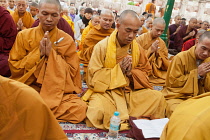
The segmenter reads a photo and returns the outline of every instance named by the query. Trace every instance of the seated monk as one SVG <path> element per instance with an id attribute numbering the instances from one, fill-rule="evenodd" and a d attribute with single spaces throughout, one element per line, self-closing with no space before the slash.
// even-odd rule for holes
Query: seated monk
<path id="1" fill-rule="evenodd" d="M 114 16 L 112 11 L 107 9 L 105 9 L 101 11 L 100 18 L 100 24 L 92 28 L 94 29 L 90 30 L 86 37 L 84 41 L 84 44 L 80 54 L 80 60 L 84 65 L 84 69 L 85 73 L 87 71 L 87 67 L 89 63 L 89 61 L 91 57 L 94 47 L 98 42 L 102 40 L 108 36 L 112 33 L 114 29 L 111 28 L 111 27 L 114 22 Z"/>
<path id="2" fill-rule="evenodd" d="M 210 127 L 209 119 L 210 117 L 210 108 L 209 104 L 210 100 L 210 92 L 198 96 L 190 99 L 189 99 L 180 104 L 175 110 L 170 119 L 168 123 L 164 129 L 161 137 L 160 140 L 208 140 L 210 137 L 209 129 Z"/>
<path id="3" fill-rule="evenodd" d="M 0 6 L 0 75 L 8 77 L 11 75 L 8 63 L 9 52 L 14 44 L 17 33 L 17 29 L 15 24 L 11 16 L 7 10 Z"/>
<path id="4" fill-rule="evenodd" d="M 146 54 L 152 67 L 152 70 L 149 76 L 150 83 L 155 86 L 161 86 L 165 85 L 165 82 L 167 70 L 169 65 L 168 54 L 168 50 L 166 47 L 165 43 L 160 37 L 160 36 L 163 32 L 165 28 L 165 23 L 164 19 L 160 18 L 156 18 L 153 22 L 152 30 L 151 31 L 141 35 L 136 39 L 137 41 L 140 45 L 142 47 L 146 50 Z"/>
<path id="5" fill-rule="evenodd" d="M 15 23 L 17 26 L 17 30 L 20 31 L 28 28 L 32 28 L 31 27 L 35 20 L 34 19 L 31 14 L 32 13 L 30 13 L 26 11 L 28 4 L 27 6 L 27 1 L 25 0 L 17 0 L 16 3 L 16 9 L 14 13 L 12 14 L 11 14 Z"/>
<path id="6" fill-rule="evenodd" d="M 137 35 L 139 36 L 140 35 L 149 31 L 147 29 L 145 26 L 143 26 L 145 22 L 145 16 L 143 15 L 141 15 L 139 16 L 140 20 L 140 24 L 141 22 L 139 30 Z"/>
<path id="7" fill-rule="evenodd" d="M 79 49 L 81 50 L 84 44 L 84 41 L 87 35 L 92 28 L 100 23 L 99 15 L 94 15 L 91 17 L 91 21 L 90 19 L 88 26 L 83 30 L 81 38 L 80 45 L 79 44 L 80 48 Z"/>
<path id="8" fill-rule="evenodd" d="M 93 126 L 100 129 L 109 129 L 110 119 L 115 111 L 120 112 L 121 126 L 120 130 L 124 130 L 128 129 L 128 123 L 129 116 L 137 117 L 142 116 L 148 116 L 150 115 L 156 118 L 161 118 L 165 116 L 165 107 L 166 103 L 164 98 L 161 92 L 155 90 L 151 90 L 152 88 L 149 82 L 147 73 L 152 69 L 150 65 L 144 51 L 138 44 L 135 39 L 135 38 L 140 26 L 139 17 L 134 11 L 130 10 L 125 10 L 120 16 L 119 22 L 117 24 L 117 29 L 108 37 L 104 39 L 95 45 L 92 56 L 90 60 L 88 68 L 87 83 L 89 88 L 82 98 L 86 101 L 89 101 L 88 106 L 87 113 L 87 117 L 86 124 L 89 126 Z"/>
<path id="9" fill-rule="evenodd" d="M 207 31 L 201 35 L 196 46 L 193 47 L 186 51 L 182 52 L 181 52 L 174 57 L 171 63 L 167 72 L 166 82 L 166 86 L 162 91 L 166 99 L 168 104 L 166 109 L 166 113 L 167 117 L 170 117 L 177 105 L 185 100 L 199 95 L 210 91 L 210 58 L 210 32 Z"/>
<path id="10" fill-rule="evenodd" d="M 31 29 L 24 30 L 17 35 L 16 41 L 10 53 L 9 62 L 11 73 L 12 73 L 11 78 L 24 83 L 36 89 L 59 121 L 66 121 L 74 123 L 79 123 L 86 117 L 85 113 L 87 108 L 86 103 L 81 100 L 76 94 L 81 92 L 81 81 L 79 65 L 79 59 L 76 50 L 75 44 L 73 40 L 69 35 L 62 31 L 56 28 L 56 26 L 60 18 L 60 11 L 61 9 L 60 2 L 56 0 L 42 0 L 39 4 L 39 11 L 38 15 L 40 22 L 39 26 Z"/>
<path id="11" fill-rule="evenodd" d="M 35 140 L 66 140 L 68 139 L 55 118 L 51 111 L 43 100 L 35 90 L 28 86 L 24 84 L 17 81 L 6 78 L 0 76 L 0 90 L 1 94 L 0 101 L 0 113 L 1 111 L 0 120 L 0 132 L 1 140 L 22 140 L 26 139 Z"/>

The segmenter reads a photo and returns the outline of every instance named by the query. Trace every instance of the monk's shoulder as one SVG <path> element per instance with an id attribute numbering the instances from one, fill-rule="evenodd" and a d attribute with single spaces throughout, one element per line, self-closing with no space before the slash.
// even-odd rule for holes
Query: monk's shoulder
<path id="1" fill-rule="evenodd" d="M 185 51 L 178 53 L 173 59 L 173 61 L 179 61 L 183 63 L 184 61 L 189 59 L 190 55 L 189 51 Z"/>
<path id="2" fill-rule="evenodd" d="M 96 44 L 94 48 L 96 48 L 104 50 L 107 48 L 108 42 L 108 38 L 110 37 L 107 37 L 103 39 Z"/>
<path id="3" fill-rule="evenodd" d="M 35 36 L 34 35 L 35 31 L 36 33 L 37 27 L 33 27 L 35 28 L 31 28 L 23 30 L 18 33 L 19 36 L 21 36 L 26 39 L 27 38 L 34 38 Z"/>

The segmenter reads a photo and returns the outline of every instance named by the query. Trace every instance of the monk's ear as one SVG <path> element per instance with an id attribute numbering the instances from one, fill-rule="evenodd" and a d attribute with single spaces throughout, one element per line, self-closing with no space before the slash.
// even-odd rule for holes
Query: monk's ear
<path id="1" fill-rule="evenodd" d="M 120 26 L 120 23 L 117 23 L 116 26 L 118 30 Z"/>
<path id="2" fill-rule="evenodd" d="M 36 12 L 39 13 L 39 9 L 37 7 Z"/>

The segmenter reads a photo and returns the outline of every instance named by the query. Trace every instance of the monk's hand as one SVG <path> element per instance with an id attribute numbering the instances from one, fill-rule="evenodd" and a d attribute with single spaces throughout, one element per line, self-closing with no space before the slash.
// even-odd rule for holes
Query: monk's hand
<path id="1" fill-rule="evenodd" d="M 125 75 L 128 70 L 129 65 L 132 65 L 132 58 L 129 54 L 128 56 L 124 57 L 122 61 L 119 63 L 122 71 Z"/>
<path id="2" fill-rule="evenodd" d="M 46 40 L 46 46 L 45 55 L 49 57 L 51 51 L 52 45 L 51 40 L 50 42 L 49 31 L 46 31 L 44 37 Z"/>
<path id="3" fill-rule="evenodd" d="M 156 52 L 157 54 L 159 44 L 159 40 L 157 40 L 152 44 L 151 49 L 151 53 L 152 53 Z"/>
<path id="4" fill-rule="evenodd" d="M 132 61 L 131 63 L 126 70 L 126 76 L 130 77 L 132 74 L 131 72 L 132 68 Z"/>
<path id="5" fill-rule="evenodd" d="M 174 34 L 178 33 L 181 28 L 181 26 L 179 26 L 173 34 Z"/>
<path id="6" fill-rule="evenodd" d="M 20 18 L 17 23 L 17 30 L 22 30 L 23 26 L 23 23 L 21 18 Z"/>
<path id="7" fill-rule="evenodd" d="M 205 62 L 207 63 L 202 63 L 202 64 L 198 66 L 198 75 L 202 77 L 205 77 L 208 72 L 210 72 L 210 62 Z"/>
<path id="8" fill-rule="evenodd" d="M 40 42 L 40 54 L 41 58 L 42 56 L 46 55 L 46 49 L 48 37 L 49 35 L 48 36 L 49 33 L 47 32 L 49 31 L 45 32 L 44 36 Z"/>
<path id="9" fill-rule="evenodd" d="M 195 35 L 195 31 L 194 30 L 189 33 L 189 37 L 193 37 Z"/>

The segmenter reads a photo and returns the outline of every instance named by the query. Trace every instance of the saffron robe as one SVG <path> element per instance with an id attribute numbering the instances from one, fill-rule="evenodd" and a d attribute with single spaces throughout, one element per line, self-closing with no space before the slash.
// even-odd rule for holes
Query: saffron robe
<path id="1" fill-rule="evenodd" d="M 8 63 L 9 52 L 12 47 L 13 43 L 14 44 L 17 33 L 17 28 L 11 16 L 8 11 L 4 9 L 4 8 L 0 6 L 0 75 L 8 77 L 11 75 Z"/>
<path id="2" fill-rule="evenodd" d="M 186 51 L 182 52 L 181 52 L 174 57 L 169 67 L 167 74 L 166 81 L 166 85 L 163 89 L 162 91 L 166 99 L 168 104 L 166 112 L 166 115 L 169 117 L 173 112 L 177 105 L 185 100 L 189 99 L 189 98 L 197 96 L 203 93 L 208 92 L 210 91 L 210 73 L 208 73 L 206 77 L 203 79 L 198 79 L 198 73 L 197 68 L 198 68 L 195 55 L 195 46 L 190 49 Z M 208 58 L 203 62 L 210 62 L 210 58 Z"/>
<path id="3" fill-rule="evenodd" d="M 57 28 L 64 31 L 64 32 L 68 34 L 74 39 L 74 34 L 73 30 L 65 19 L 61 17 L 59 20 L 58 25 L 57 23 Z M 38 26 L 40 21 L 38 20 L 40 19 L 37 19 L 32 26 L 33 27 L 37 27 Z"/>
<path id="4" fill-rule="evenodd" d="M 46 104 L 35 90 L 28 86 L 22 83 L 6 78 L 0 76 L 0 113 L 1 111 L 0 120 L 0 139 L 5 140 L 21 140 L 25 139 L 36 140 L 67 140 L 67 138 L 51 111 Z"/>
<path id="5" fill-rule="evenodd" d="M 168 54 L 168 50 L 166 47 L 165 43 L 160 37 L 153 39 L 151 35 L 151 32 L 147 32 L 147 33 L 141 35 L 136 39 L 138 43 L 139 43 L 141 47 L 145 49 L 146 51 L 147 56 L 152 67 L 152 70 L 150 74 L 149 73 L 149 78 L 152 85 L 158 86 L 162 86 L 165 85 L 165 81 L 167 70 L 169 65 Z M 151 46 L 157 39 L 159 42 L 159 46 L 157 47 L 160 47 L 158 51 L 158 54 L 152 53 L 151 52 Z"/>
<path id="6" fill-rule="evenodd" d="M 161 137 L 160 140 L 199 140 L 203 139 L 204 140 L 208 140 L 210 137 L 209 129 L 210 127 L 209 119 L 210 117 L 210 108 L 209 104 L 210 100 L 210 94 L 209 92 L 199 96 L 189 99 L 180 104 L 175 110 L 166 126 L 165 127 Z"/>
<path id="7" fill-rule="evenodd" d="M 72 38 L 67 34 L 56 27 L 51 31 L 49 32 L 50 40 L 52 43 L 52 48 L 50 54 L 48 58 L 44 56 L 40 59 L 40 42 L 44 35 L 41 25 L 40 26 L 19 32 L 15 43 L 10 53 L 9 62 L 11 73 L 12 73 L 11 78 L 19 81 L 31 86 L 36 89 L 49 107 L 53 112 L 59 121 L 66 121 L 74 123 L 79 123 L 87 116 L 85 115 L 87 106 L 76 94 L 81 92 L 81 81 L 79 65 L 79 59 L 76 50 L 75 44 Z M 63 37 L 65 39 L 56 45 L 53 43 Z"/>
<path id="8" fill-rule="evenodd" d="M 25 12 L 23 17 L 19 17 L 18 11 L 17 8 L 14 12 L 14 13 L 11 14 L 12 17 L 16 25 L 17 25 L 18 20 L 21 18 L 23 23 L 24 29 L 26 29 L 31 28 L 31 27 L 33 24 L 35 20 L 34 19 L 31 14 L 32 13 L 26 12 L 28 11 Z"/>
<path id="9" fill-rule="evenodd" d="M 183 43 L 190 39 L 195 38 L 196 38 L 197 30 L 196 29 L 192 29 L 190 32 L 186 33 L 188 26 L 187 24 L 186 26 L 182 26 L 181 28 L 177 33 L 174 38 L 174 49 L 176 49 L 179 53 L 182 49 L 182 47 Z M 185 37 L 192 31 L 194 30 L 195 31 L 195 35 L 193 37 L 186 39 L 188 40 L 183 40 L 184 38 Z"/>
<path id="10" fill-rule="evenodd" d="M 93 52 L 88 68 L 88 76 L 87 82 L 89 89 L 82 98 L 86 101 L 89 101 L 88 106 L 87 113 L 87 117 L 86 124 L 89 126 L 93 126 L 100 129 L 109 129 L 110 119 L 115 111 L 120 111 L 121 126 L 120 130 L 124 130 L 129 129 L 127 122 L 130 116 L 138 117 L 142 115 L 151 115 L 157 118 L 161 118 L 165 116 L 165 107 L 166 103 L 161 92 L 149 89 L 152 88 L 149 82 L 147 74 L 151 69 L 151 67 L 146 56 L 145 57 L 144 50 L 136 43 L 135 39 L 132 43 L 122 47 L 119 44 L 116 38 L 116 31 L 114 31 L 108 39 L 108 37 L 97 43 L 94 48 Z M 132 47 L 132 56 L 133 60 L 132 67 L 132 76 L 129 78 L 122 73 L 119 63 L 124 57 L 128 55 L 127 50 Z M 92 90 L 91 94 L 88 93 Z"/>
<path id="11" fill-rule="evenodd" d="M 84 44 L 82 50 L 80 54 L 80 59 L 81 63 L 85 64 L 84 65 L 84 69 L 86 73 L 87 69 L 87 67 L 89 63 L 89 61 L 91 57 L 94 47 L 98 42 L 102 40 L 108 36 L 110 36 L 110 34 L 115 30 L 111 28 L 107 30 L 106 30 L 100 27 L 102 26 L 98 25 L 97 25 L 95 26 L 94 27 L 91 31 L 90 30 L 86 37 L 84 41 Z"/>

